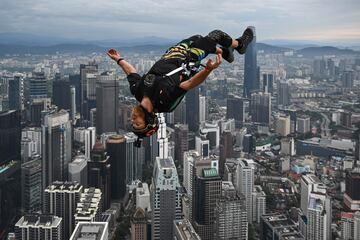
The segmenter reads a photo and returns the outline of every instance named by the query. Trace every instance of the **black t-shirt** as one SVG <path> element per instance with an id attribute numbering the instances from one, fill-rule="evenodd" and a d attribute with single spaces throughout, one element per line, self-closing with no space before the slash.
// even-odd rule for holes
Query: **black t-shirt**
<path id="1" fill-rule="evenodd" d="M 181 101 L 186 94 L 186 90 L 184 90 L 179 87 L 180 81 L 180 72 L 174 74 L 170 76 L 164 76 L 168 73 L 182 65 L 182 59 L 173 59 L 162 59 L 156 62 L 153 66 L 148 73 L 154 74 L 157 76 L 154 87 L 153 94 L 152 96 L 149 96 L 152 101 L 154 108 L 156 112 L 172 112 Z M 132 74 L 128 75 L 128 79 L 130 86 L 130 91 L 140 103 L 144 95 L 143 91 L 144 85 L 144 80 L 137 72 Z"/>

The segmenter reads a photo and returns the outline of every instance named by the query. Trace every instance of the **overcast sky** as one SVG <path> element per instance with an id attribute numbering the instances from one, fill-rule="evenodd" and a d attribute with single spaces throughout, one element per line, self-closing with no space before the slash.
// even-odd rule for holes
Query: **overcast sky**
<path id="1" fill-rule="evenodd" d="M 222 29 L 232 35 L 239 36 L 247 25 L 256 26 L 258 40 L 280 39 L 327 41 L 329 42 L 339 40 L 343 41 L 360 42 L 360 0 L 220 0 L 55 0 L 0 0 L 0 32 L 18 32 L 69 38 L 96 40 L 113 39 L 125 39 L 137 37 L 154 36 L 177 39 L 193 34 L 205 34 L 211 30 L 217 28 Z"/>

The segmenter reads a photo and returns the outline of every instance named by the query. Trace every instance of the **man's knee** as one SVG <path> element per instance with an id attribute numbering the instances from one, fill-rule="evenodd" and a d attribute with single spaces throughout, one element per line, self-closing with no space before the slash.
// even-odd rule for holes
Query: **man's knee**
<path id="1" fill-rule="evenodd" d="M 208 37 L 217 43 L 223 46 L 227 47 L 231 46 L 232 42 L 232 38 L 229 35 L 222 31 L 217 29 L 212 31 L 208 34 Z"/>

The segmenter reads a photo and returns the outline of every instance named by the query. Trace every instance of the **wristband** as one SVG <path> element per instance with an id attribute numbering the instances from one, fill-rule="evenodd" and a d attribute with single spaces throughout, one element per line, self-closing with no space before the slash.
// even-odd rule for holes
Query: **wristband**
<path id="1" fill-rule="evenodd" d="M 212 69 L 206 66 L 204 69 L 206 71 L 211 72 L 212 70 Z"/>
<path id="2" fill-rule="evenodd" d="M 120 61 L 124 60 L 124 58 L 120 58 L 116 61 L 119 66 Z"/>

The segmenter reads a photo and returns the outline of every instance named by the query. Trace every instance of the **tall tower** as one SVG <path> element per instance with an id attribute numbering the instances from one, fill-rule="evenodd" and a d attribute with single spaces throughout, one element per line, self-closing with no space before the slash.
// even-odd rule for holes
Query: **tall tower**
<path id="1" fill-rule="evenodd" d="M 8 94 L 9 100 L 9 108 L 12 110 L 20 110 L 24 109 L 24 80 L 22 76 L 14 76 L 14 78 L 13 79 L 9 81 L 9 90 Z"/>
<path id="2" fill-rule="evenodd" d="M 96 120 L 96 124 L 97 134 L 100 135 L 105 132 L 118 132 L 118 111 L 119 111 L 118 89 L 116 81 L 106 80 L 102 81 L 98 82 L 96 89 L 96 113 L 97 117 Z"/>
<path id="3" fill-rule="evenodd" d="M 244 195 L 245 199 L 245 203 L 246 205 L 248 222 L 252 222 L 253 209 L 252 208 L 252 195 L 254 187 L 254 174 L 255 168 L 253 163 L 252 160 L 246 159 L 239 159 L 236 172 L 237 172 L 237 181 L 235 185 L 236 188 L 238 192 Z"/>
<path id="4" fill-rule="evenodd" d="M 20 157 L 21 143 L 21 116 L 20 111 L 11 110 L 9 111 L 0 112 L 0 164 L 6 163 L 11 160 L 20 160 L 21 156 Z"/>
<path id="5" fill-rule="evenodd" d="M 96 128 L 94 127 L 90 127 L 85 130 L 85 157 L 88 159 L 90 159 L 91 150 L 95 144 L 96 140 Z"/>
<path id="6" fill-rule="evenodd" d="M 75 86 L 71 86 L 70 90 L 71 102 L 71 119 L 74 123 L 75 120 L 76 114 L 77 111 L 76 110 L 76 91 Z"/>
<path id="7" fill-rule="evenodd" d="M 159 122 L 159 128 L 157 132 L 158 141 L 159 145 L 159 157 L 162 158 L 168 158 L 168 139 L 167 135 L 166 128 L 165 118 L 163 113 L 159 113 L 161 114 L 158 114 Z"/>
<path id="8" fill-rule="evenodd" d="M 176 124 L 175 127 L 175 160 L 177 161 L 181 161 L 183 160 L 183 156 L 185 151 L 188 151 L 189 147 L 188 140 L 188 126 L 184 124 Z"/>
<path id="9" fill-rule="evenodd" d="M 221 195 L 222 180 L 221 179 L 216 168 L 213 168 L 207 164 L 201 164 L 201 161 L 194 165 L 194 179 L 192 207 L 193 213 L 194 227 L 197 232 L 202 239 L 216 239 L 216 219 L 215 210 L 217 201 L 220 199 Z"/>
<path id="10" fill-rule="evenodd" d="M 245 123 L 245 103 L 246 99 L 240 98 L 239 96 L 229 95 L 227 99 L 227 105 L 226 118 L 229 119 L 234 118 L 235 120 L 236 127 L 238 127 L 239 128 L 244 121 Z"/>
<path id="11" fill-rule="evenodd" d="M 221 135 L 220 142 L 220 148 L 219 167 L 219 175 L 222 177 L 224 173 L 225 163 L 227 158 L 229 158 L 233 157 L 233 138 L 232 133 L 228 131 L 224 131 Z"/>
<path id="12" fill-rule="evenodd" d="M 216 213 L 216 229 L 217 239 L 231 239 L 248 240 L 248 226 L 247 215 L 244 196 L 242 195 L 239 196 L 234 187 L 232 182 L 222 182 L 222 193 L 221 197 L 217 203 L 215 211 Z"/>
<path id="13" fill-rule="evenodd" d="M 44 72 L 34 72 L 33 71 L 32 76 L 29 81 L 29 92 L 30 100 L 36 99 L 39 98 L 47 98 L 48 96 L 48 91 L 47 80 Z"/>
<path id="14" fill-rule="evenodd" d="M 42 192 L 41 177 L 41 159 L 39 155 L 31 160 L 22 164 L 21 167 L 21 191 L 22 211 L 25 213 L 36 212 L 41 210 L 41 196 Z"/>
<path id="15" fill-rule="evenodd" d="M 257 92 L 259 93 L 255 93 L 251 94 L 251 107 L 250 105 L 251 112 L 252 122 L 255 122 L 267 125 L 270 125 L 271 118 L 271 95 L 268 93 Z"/>
<path id="16" fill-rule="evenodd" d="M 52 95 L 54 105 L 55 105 L 60 109 L 70 110 L 71 108 L 71 98 L 70 85 L 69 80 L 61 79 L 63 80 L 57 80 L 53 82 L 53 97 Z"/>
<path id="17" fill-rule="evenodd" d="M 71 182 L 61 182 L 55 181 L 45 189 L 43 205 L 44 207 L 44 212 L 48 214 L 52 214 L 62 218 L 63 219 L 62 228 L 62 233 L 63 239 L 69 239 L 72 232 L 73 232 L 75 225 L 75 221 L 74 216 L 76 207 L 80 200 L 81 193 L 83 192 L 83 187 L 79 183 Z"/>
<path id="18" fill-rule="evenodd" d="M 59 112 L 52 110 L 45 115 L 43 119 L 42 130 L 42 180 L 43 188 L 47 187 L 54 181 L 66 181 L 68 178 L 68 165 L 71 161 L 72 143 L 72 136 L 71 123 L 69 120 L 69 116 L 68 112 L 64 110 L 60 110 Z"/>
<path id="19" fill-rule="evenodd" d="M 155 163 L 152 183 L 151 187 L 152 229 L 152 239 L 156 240 L 161 239 L 173 239 L 173 221 L 181 219 L 181 203 L 180 186 L 177 171 L 174 163 L 172 157 L 165 158 L 157 157 Z"/>
<path id="20" fill-rule="evenodd" d="M 288 83 L 284 81 L 279 81 L 277 84 L 277 105 L 287 106 L 290 105 L 290 87 L 289 83 Z"/>
<path id="21" fill-rule="evenodd" d="M 88 186 L 100 189 L 102 193 L 103 203 L 103 211 L 107 210 L 110 206 L 111 194 L 111 167 L 109 159 L 109 156 L 106 156 L 105 150 L 103 146 L 100 142 L 97 142 L 91 152 L 91 157 L 88 163 L 88 178 L 89 182 Z"/>
<path id="22" fill-rule="evenodd" d="M 82 64 L 80 65 L 80 69 L 81 103 L 81 115 L 83 119 L 88 120 L 89 120 L 89 110 L 96 107 L 96 82 L 98 78 L 98 66 L 95 62 L 91 62 L 88 64 Z"/>
<path id="23" fill-rule="evenodd" d="M 187 93 L 185 98 L 186 100 L 186 122 L 189 126 L 189 130 L 194 132 L 198 131 L 199 127 L 199 105 L 200 98 L 199 91 L 199 87 L 196 87 Z"/>
<path id="24" fill-rule="evenodd" d="M 245 54 L 244 79 L 244 89 L 243 96 L 246 98 L 250 98 L 252 92 L 260 89 L 260 84 L 259 79 L 257 73 L 257 55 L 256 42 L 256 38 L 255 27 L 251 27 L 253 31 L 254 35 L 254 37 L 252 41 L 248 46 Z"/>

